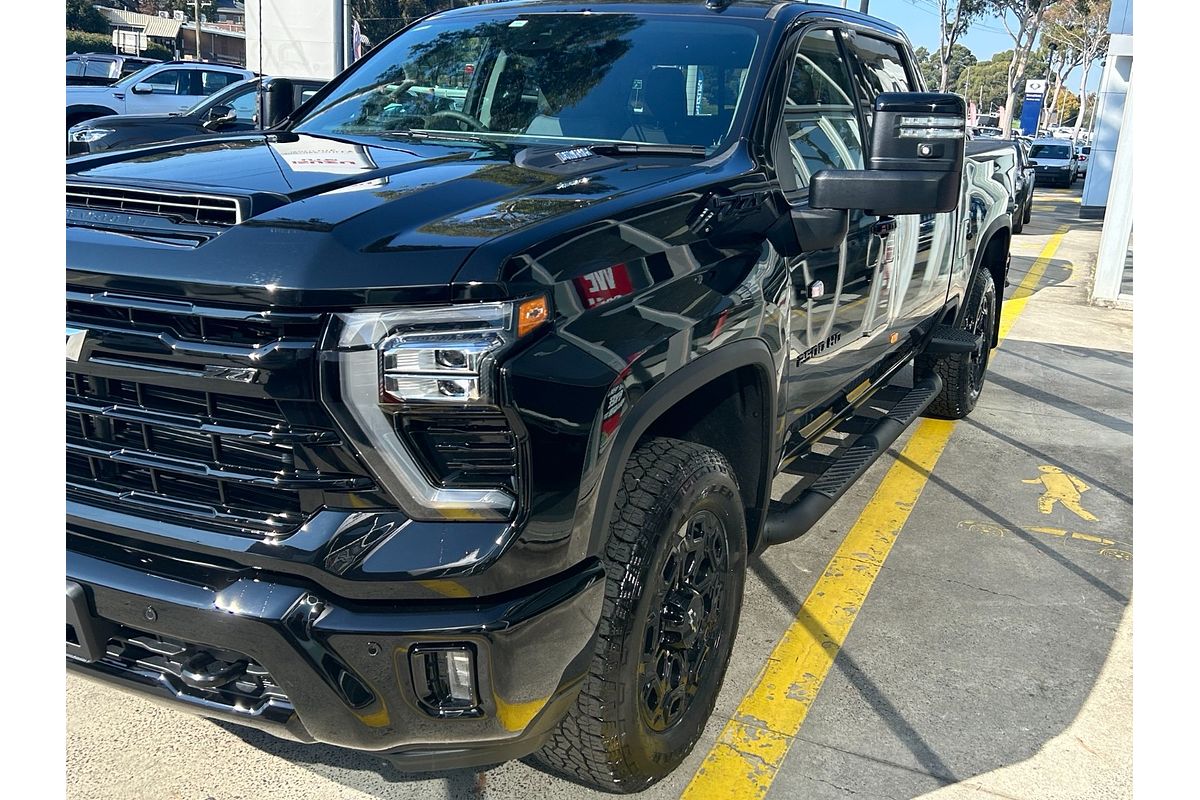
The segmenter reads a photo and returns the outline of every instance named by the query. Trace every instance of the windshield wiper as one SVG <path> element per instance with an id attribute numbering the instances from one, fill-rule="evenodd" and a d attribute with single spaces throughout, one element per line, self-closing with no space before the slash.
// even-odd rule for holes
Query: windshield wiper
<path id="1" fill-rule="evenodd" d="M 706 157 L 708 153 L 706 147 L 699 145 L 686 145 L 663 143 L 596 143 L 583 146 L 598 155 L 676 155 L 696 157 Z"/>
<path id="2" fill-rule="evenodd" d="M 421 141 L 431 140 L 438 141 L 460 141 L 493 146 L 497 144 L 495 140 L 465 132 L 443 131 L 433 131 L 405 129 L 403 130 L 392 130 L 371 132 L 371 135 L 376 135 L 384 137 L 401 137 Z"/>

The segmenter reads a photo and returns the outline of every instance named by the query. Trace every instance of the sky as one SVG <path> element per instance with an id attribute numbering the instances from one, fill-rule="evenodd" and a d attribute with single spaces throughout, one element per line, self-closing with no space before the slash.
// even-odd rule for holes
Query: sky
<path id="1" fill-rule="evenodd" d="M 915 49 L 924 46 L 932 51 L 938 48 L 938 16 L 936 0 L 869 0 L 869 13 L 897 25 L 907 34 Z M 1014 48 L 1013 41 L 999 17 L 979 18 L 960 41 L 981 61 L 989 60 L 993 54 Z M 1098 63 L 1092 66 L 1089 77 L 1089 90 L 1096 91 L 1102 70 Z M 1083 71 L 1076 67 L 1067 83 L 1068 87 L 1077 92 Z M 846 5 L 855 10 L 859 9 L 860 0 L 847 0 Z M 842 0 L 816 0 L 828 5 L 842 5 Z M 1030 75 L 1029 78 L 1042 77 Z"/>

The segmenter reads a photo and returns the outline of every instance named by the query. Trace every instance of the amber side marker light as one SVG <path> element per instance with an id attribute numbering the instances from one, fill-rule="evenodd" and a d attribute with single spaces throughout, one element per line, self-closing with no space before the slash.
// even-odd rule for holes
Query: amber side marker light
<path id="1" fill-rule="evenodd" d="M 517 332 L 518 338 L 523 337 L 537 328 L 549 318 L 549 312 L 547 300 L 543 295 L 520 303 L 517 313 Z"/>

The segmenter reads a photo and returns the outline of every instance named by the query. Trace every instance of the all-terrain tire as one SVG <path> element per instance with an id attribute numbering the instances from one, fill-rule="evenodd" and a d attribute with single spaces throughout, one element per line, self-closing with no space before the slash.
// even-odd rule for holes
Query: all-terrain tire
<path id="1" fill-rule="evenodd" d="M 625 466 L 602 556 L 607 573 L 604 605 L 592 661 L 577 702 L 532 760 L 552 773 L 602 791 L 625 793 L 640 791 L 669 774 L 692 750 L 709 718 L 722 683 L 738 626 L 747 554 L 746 520 L 734 472 L 725 458 L 714 449 L 661 436 L 638 445 Z M 691 564 L 695 586 L 679 578 Z M 686 659 L 703 652 L 697 664 Z M 706 543 L 696 555 L 694 549 L 701 540 Z"/>
<path id="2" fill-rule="evenodd" d="M 943 383 L 941 391 L 926 410 L 925 415 L 949 419 L 962 419 L 974 409 L 982 390 L 989 360 L 997 306 L 995 283 L 989 270 L 981 268 L 972 288 L 959 327 L 981 335 L 981 349 L 974 352 L 937 355 L 922 354 L 917 357 L 915 365 L 916 376 L 920 379 L 936 371 Z"/>

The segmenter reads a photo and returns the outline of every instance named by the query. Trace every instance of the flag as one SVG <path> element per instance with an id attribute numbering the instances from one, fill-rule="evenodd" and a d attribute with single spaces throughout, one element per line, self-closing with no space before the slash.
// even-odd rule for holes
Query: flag
<path id="1" fill-rule="evenodd" d="M 358 20 L 354 18 L 352 28 L 352 52 L 353 60 L 356 61 L 362 57 L 362 35 L 360 26 Z"/>

